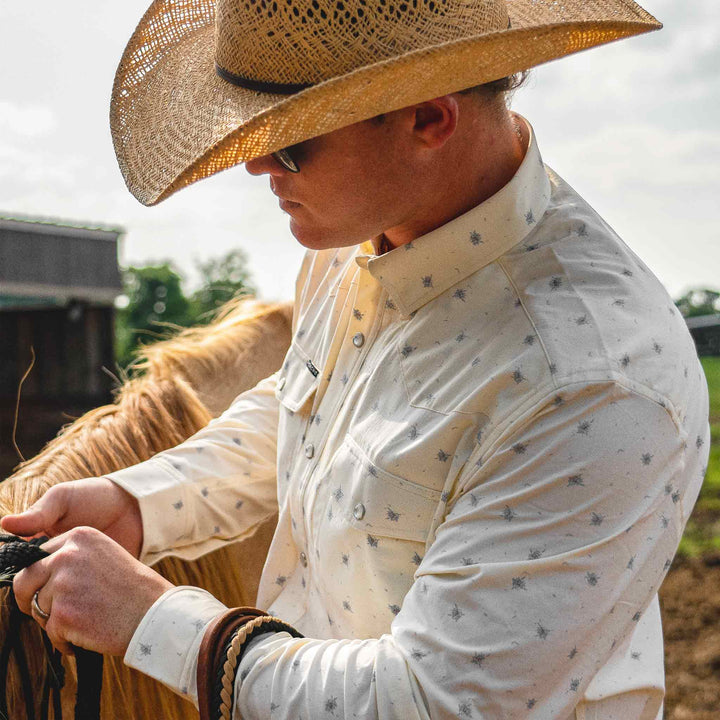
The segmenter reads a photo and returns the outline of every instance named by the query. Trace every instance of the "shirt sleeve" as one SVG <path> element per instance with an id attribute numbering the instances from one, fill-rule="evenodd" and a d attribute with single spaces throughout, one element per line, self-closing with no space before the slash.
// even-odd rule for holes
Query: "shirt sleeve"
<path id="1" fill-rule="evenodd" d="M 611 382 L 571 386 L 539 403 L 466 468 L 448 502 L 448 511 L 416 573 L 414 581 L 388 633 L 377 639 L 295 639 L 282 632 L 254 640 L 241 662 L 236 685 L 236 718 L 255 720 L 271 715 L 276 720 L 303 718 L 432 719 L 534 720 L 568 717 L 599 669 L 637 626 L 666 573 L 700 486 L 709 443 L 687 437 L 680 421 L 662 401 Z"/>
<path id="2" fill-rule="evenodd" d="M 124 656 L 124 663 L 152 677 L 197 706 L 196 670 L 200 644 L 206 628 L 213 619 L 225 611 L 227 607 L 208 592 L 200 588 L 187 586 L 176 586 L 165 592 L 151 607 L 141 621 L 133 636 Z"/>
<path id="3" fill-rule="evenodd" d="M 277 511 L 277 485 L 276 480 L 278 405 L 275 395 L 277 373 L 240 395 L 227 411 L 180 445 L 157 454 L 149 460 L 105 476 L 138 499 L 143 525 L 143 544 L 140 559 L 147 564 L 153 564 L 169 553 L 187 559 L 194 559 L 249 533 L 262 521 Z"/>

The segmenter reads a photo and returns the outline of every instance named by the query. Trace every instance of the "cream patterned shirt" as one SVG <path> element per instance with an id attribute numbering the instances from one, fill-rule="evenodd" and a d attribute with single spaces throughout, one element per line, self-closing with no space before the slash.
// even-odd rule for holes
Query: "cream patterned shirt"
<path id="1" fill-rule="evenodd" d="M 428 719 L 649 720 L 660 716 L 664 682 L 658 591 L 704 478 L 709 446 L 707 385 L 686 325 L 660 282 L 581 197 L 543 164 L 534 138 L 511 183 L 471 211 L 405 246 L 375 257 L 372 244 L 308 253 L 298 278 L 294 340 L 281 370 L 238 398 L 225 414 L 180 446 L 110 477 L 139 499 L 145 533 L 143 559 L 149 563 L 169 552 L 192 558 L 242 535 L 279 507 L 279 522 L 262 577 L 258 605 L 297 627 L 306 638 L 271 633 L 254 640 L 243 659 L 236 686 L 237 711 L 244 720 Z M 206 624 L 225 607 L 205 591 L 181 587 L 164 594 L 144 616 L 124 660 L 194 700 L 197 649 Z"/>

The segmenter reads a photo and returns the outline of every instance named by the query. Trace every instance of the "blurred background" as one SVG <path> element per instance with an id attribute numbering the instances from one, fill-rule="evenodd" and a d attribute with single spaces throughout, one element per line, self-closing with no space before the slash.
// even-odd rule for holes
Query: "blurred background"
<path id="1" fill-rule="evenodd" d="M 156 208 L 143 208 L 125 190 L 110 142 L 108 115 L 112 79 L 124 47 L 148 3 L 144 0 L 40 2 L 0 4 L 0 212 L 57 218 L 123 227 L 125 231 L 120 260 L 124 266 L 171 258 L 192 286 L 198 282 L 195 263 L 240 247 L 248 253 L 249 268 L 260 295 L 266 298 L 290 298 L 302 249 L 288 232 L 286 216 L 277 210 L 277 199 L 269 192 L 267 178 L 252 178 L 239 166 L 180 192 Z M 648 0 L 644 6 L 665 24 L 664 30 L 579 54 L 536 69 L 528 87 L 518 93 L 513 105 L 533 123 L 545 161 L 576 188 L 660 277 L 674 298 L 693 286 L 718 287 L 720 260 L 717 217 L 720 177 L 720 8 L 715 0 Z"/>
<path id="2" fill-rule="evenodd" d="M 145 0 L 0 3 L 0 291 L 0 478 L 18 461 L 12 440 L 19 380 L 30 365 L 32 345 L 38 361 L 24 388 L 16 438 L 26 456 L 34 454 L 68 419 L 110 399 L 119 371 L 129 363 L 138 344 L 164 336 L 170 327 L 206 322 L 221 303 L 239 293 L 252 293 L 265 300 L 290 300 L 303 250 L 292 236 L 265 177 L 253 178 L 238 166 L 182 191 L 155 208 L 144 208 L 127 192 L 114 157 L 108 123 L 109 98 L 115 69 L 127 40 L 148 4 Z M 538 68 L 513 100 L 513 107 L 533 123 L 544 160 L 587 199 L 657 275 L 686 316 L 697 344 L 710 386 L 713 442 L 705 487 L 663 591 L 668 677 L 668 719 L 703 720 L 720 716 L 720 470 L 720 40 L 720 7 L 716 0 L 647 0 L 643 6 L 666 24 L 663 31 L 596 49 Z"/>

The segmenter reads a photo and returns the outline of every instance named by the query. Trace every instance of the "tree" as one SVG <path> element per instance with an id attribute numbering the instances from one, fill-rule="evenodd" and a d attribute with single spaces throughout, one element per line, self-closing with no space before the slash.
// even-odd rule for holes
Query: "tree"
<path id="1" fill-rule="evenodd" d="M 706 288 L 697 288 L 689 290 L 685 295 L 674 301 L 684 318 L 720 313 L 720 292 Z"/>
<path id="2" fill-rule="evenodd" d="M 142 267 L 130 267 L 123 271 L 124 294 L 116 315 L 116 358 L 119 366 L 125 368 L 131 363 L 139 346 L 168 336 L 176 328 L 206 323 L 212 319 L 219 307 L 229 300 L 240 295 L 255 293 L 247 266 L 247 257 L 242 250 L 236 249 L 219 258 L 196 264 L 203 284 L 189 299 L 184 295 L 182 287 L 183 278 L 170 262 Z"/>
<path id="3" fill-rule="evenodd" d="M 167 326 L 187 327 L 193 320 L 189 301 L 184 295 L 181 284 L 182 280 L 180 274 L 167 262 L 163 264 L 143 267 L 131 267 L 123 271 L 124 292 L 127 299 L 127 306 L 118 310 L 116 318 L 117 356 L 118 363 L 122 368 L 129 364 L 138 346 L 159 339 L 167 334 Z"/>
<path id="4" fill-rule="evenodd" d="M 201 277 L 202 285 L 191 297 L 191 312 L 196 322 L 207 322 L 215 313 L 219 307 L 235 297 L 248 294 L 255 294 L 255 289 L 251 283 L 249 271 L 247 267 L 247 255 L 240 249 L 234 249 L 218 259 L 211 259 L 204 263 L 197 263 L 197 267 Z"/>

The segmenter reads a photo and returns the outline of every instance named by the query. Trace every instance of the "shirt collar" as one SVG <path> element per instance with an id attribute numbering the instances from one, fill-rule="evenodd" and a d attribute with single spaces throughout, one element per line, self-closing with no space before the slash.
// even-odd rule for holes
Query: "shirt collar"
<path id="1" fill-rule="evenodd" d="M 532 128 L 526 119 L 517 117 L 526 124 L 530 137 L 526 155 L 513 178 L 498 192 L 469 211 L 428 233 L 383 255 L 376 256 L 371 242 L 367 241 L 359 247 L 356 261 L 359 266 L 366 269 L 386 290 L 400 312 L 408 315 L 473 273 L 496 260 L 530 233 L 546 211 L 550 197 L 550 185 Z"/>

